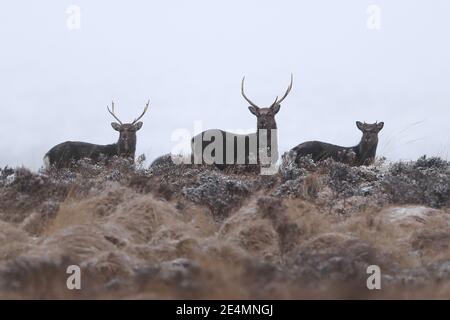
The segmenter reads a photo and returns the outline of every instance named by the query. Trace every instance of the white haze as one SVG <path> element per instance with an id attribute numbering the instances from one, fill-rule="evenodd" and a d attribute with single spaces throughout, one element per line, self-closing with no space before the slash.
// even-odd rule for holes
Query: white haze
<path id="1" fill-rule="evenodd" d="M 138 133 L 137 155 L 145 153 L 148 161 L 171 151 L 175 144 L 170 138 L 175 129 L 194 130 L 194 122 L 201 120 L 203 128 L 247 130 L 256 128 L 256 120 L 240 95 L 240 79 L 246 74 L 247 94 L 260 105 L 269 104 L 286 89 L 291 71 L 294 75 L 294 87 L 277 117 L 281 153 L 305 140 L 316 139 L 349 146 L 357 143 L 361 137 L 354 121 L 386 122 L 380 136 L 379 153 L 391 160 L 416 158 L 423 154 L 448 157 L 450 149 L 448 117 L 450 102 L 450 47 L 448 39 L 450 27 L 450 2 L 446 0 L 346 1 L 250 0 L 88 1 L 32 1 L 17 0 L 2 3 L 0 7 L 0 109 L 1 113 L 0 165 L 23 165 L 36 169 L 42 165 L 42 156 L 54 145 L 69 139 L 104 144 L 116 142 L 118 134 L 109 126 L 112 119 L 106 111 L 106 105 L 114 98 L 119 116 L 125 120 L 135 119 L 149 98 L 152 105 L 144 118 L 144 126 Z M 381 31 L 366 28 L 367 8 L 371 3 L 381 7 Z M 73 4 L 81 7 L 81 29 L 71 31 L 66 27 L 67 7 Z"/>

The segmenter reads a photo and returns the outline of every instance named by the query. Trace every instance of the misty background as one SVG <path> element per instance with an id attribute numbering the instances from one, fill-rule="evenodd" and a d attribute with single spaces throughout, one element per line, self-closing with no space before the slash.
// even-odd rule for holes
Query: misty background
<path id="1" fill-rule="evenodd" d="M 424 154 L 448 159 L 450 151 L 449 119 L 450 93 L 450 46 L 448 41 L 450 26 L 450 2 L 446 0 L 416 0 L 376 1 L 355 0 L 333 1 L 204 0 L 132 1 L 32 1 L 14 0 L 0 5 L 0 115 L 0 166 L 25 166 L 38 169 L 46 152 L 54 145 L 69 139 L 104 144 L 116 142 L 119 134 L 111 128 L 112 117 L 105 110 L 114 98 L 117 115 L 124 121 L 131 121 L 141 113 L 148 98 L 151 106 L 143 119 L 144 126 L 138 133 L 136 156 L 145 153 L 149 162 L 160 155 L 170 152 L 177 143 L 170 138 L 174 130 L 185 129 L 194 133 L 194 122 L 201 121 L 203 129 L 256 130 L 256 118 L 247 109 L 248 105 L 240 95 L 240 80 L 246 75 L 246 94 L 260 106 L 268 105 L 286 90 L 291 72 L 295 75 L 293 90 L 283 103 L 277 117 L 280 154 L 306 140 L 321 140 L 346 146 L 358 144 L 361 134 L 354 124 L 356 120 L 371 122 L 384 121 L 386 127 L 381 131 L 378 153 L 390 160 L 413 159 Z M 381 10 L 381 30 L 372 30 L 367 27 L 368 5 L 378 5 Z M 81 10 L 80 30 L 71 30 L 67 25 L 69 5 L 77 5 Z"/>

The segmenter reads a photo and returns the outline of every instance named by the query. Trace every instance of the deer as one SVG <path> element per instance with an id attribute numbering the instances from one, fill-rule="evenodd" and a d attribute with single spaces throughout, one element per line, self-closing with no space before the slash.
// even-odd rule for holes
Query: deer
<path id="1" fill-rule="evenodd" d="M 384 126 L 384 122 L 369 124 L 356 121 L 356 125 L 359 130 L 362 131 L 362 137 L 358 145 L 351 147 L 344 147 L 319 141 L 309 141 L 302 143 L 291 149 L 295 155 L 295 161 L 298 165 L 300 158 L 310 155 L 312 159 L 316 162 L 331 158 L 336 161 L 355 166 L 369 165 L 373 163 L 375 158 L 378 142 L 378 134 Z"/>
<path id="2" fill-rule="evenodd" d="M 244 90 L 245 80 L 245 75 L 241 83 L 241 95 L 249 105 L 248 109 L 257 119 L 257 128 L 256 132 L 248 134 L 236 134 L 218 129 L 213 129 L 204 131 L 192 138 L 191 143 L 192 155 L 192 159 L 195 164 L 214 164 L 218 169 L 223 170 L 228 165 L 242 164 L 247 165 L 255 165 L 268 167 L 276 163 L 278 158 L 277 135 L 277 125 L 275 120 L 275 116 L 279 111 L 282 103 L 291 91 L 293 83 L 293 76 L 291 73 L 290 83 L 280 100 L 277 96 L 272 104 L 268 107 L 260 107 L 248 98 Z"/>
<path id="3" fill-rule="evenodd" d="M 76 161 L 86 158 L 96 163 L 103 159 L 108 160 L 115 156 L 125 158 L 134 162 L 137 138 L 135 133 L 142 128 L 143 122 L 139 121 L 147 111 L 150 101 L 148 101 L 141 115 L 130 123 L 123 123 L 116 115 L 114 109 L 114 103 L 112 100 L 112 111 L 107 105 L 107 110 L 117 122 L 112 122 L 111 125 L 113 129 L 119 132 L 119 138 L 116 144 L 101 145 L 83 142 L 73 141 L 67 141 L 59 144 L 50 149 L 44 156 L 44 163 L 46 168 L 54 167 L 59 168 L 69 167 Z"/>

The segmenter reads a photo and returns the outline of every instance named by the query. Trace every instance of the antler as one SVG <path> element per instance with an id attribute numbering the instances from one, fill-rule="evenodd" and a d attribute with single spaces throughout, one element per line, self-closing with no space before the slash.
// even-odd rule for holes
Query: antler
<path id="1" fill-rule="evenodd" d="M 141 115 L 132 122 L 132 124 L 134 124 L 142 118 L 146 112 L 149 106 L 149 101 L 150 103 L 149 99 L 148 101 L 144 109 L 144 110 Z"/>
<path id="2" fill-rule="evenodd" d="M 115 115 L 114 110 L 114 103 L 112 100 L 112 112 L 109 108 L 109 106 L 107 106 L 108 111 L 121 125 L 123 124 L 119 118 Z"/>
<path id="3" fill-rule="evenodd" d="M 245 75 L 242 80 L 241 87 L 241 93 L 244 98 L 250 105 L 254 107 L 259 108 L 255 103 L 254 103 L 245 95 L 244 91 L 244 87 Z"/>
<path id="4" fill-rule="evenodd" d="M 287 97 L 291 90 L 293 85 L 293 75 L 291 72 L 291 78 L 290 83 L 285 93 L 280 100 L 276 99 L 274 103 L 273 102 L 272 106 L 281 104 L 282 101 Z"/>
<path id="5" fill-rule="evenodd" d="M 276 97 L 274 102 L 271 105 L 271 107 L 277 105 L 281 104 L 282 101 L 287 97 L 291 90 L 293 85 L 293 75 L 291 72 L 291 78 L 290 83 L 285 93 L 281 98 L 282 99 L 278 99 L 278 96 Z M 245 95 L 244 91 L 244 87 L 245 75 L 242 80 L 241 87 L 241 93 L 245 100 L 251 105 L 258 108 L 258 106 L 254 103 Z"/>

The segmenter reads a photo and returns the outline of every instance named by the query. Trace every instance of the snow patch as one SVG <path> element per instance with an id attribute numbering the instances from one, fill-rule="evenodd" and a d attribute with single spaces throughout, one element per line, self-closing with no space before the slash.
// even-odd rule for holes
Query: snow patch
<path id="1" fill-rule="evenodd" d="M 441 212 L 438 210 L 423 206 L 407 206 L 405 207 L 397 207 L 391 208 L 387 210 L 389 220 L 393 221 L 403 220 L 408 218 L 423 219 L 431 215 Z"/>

